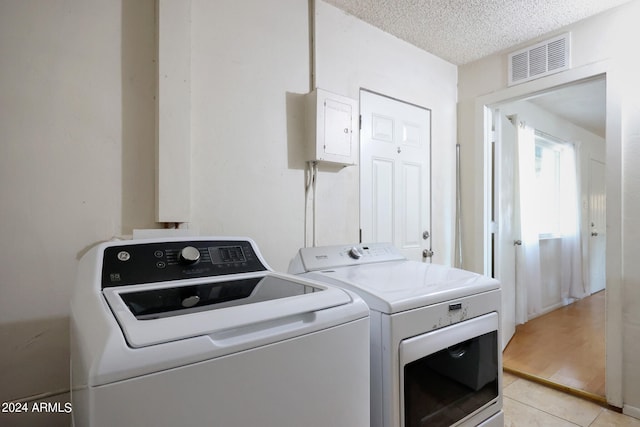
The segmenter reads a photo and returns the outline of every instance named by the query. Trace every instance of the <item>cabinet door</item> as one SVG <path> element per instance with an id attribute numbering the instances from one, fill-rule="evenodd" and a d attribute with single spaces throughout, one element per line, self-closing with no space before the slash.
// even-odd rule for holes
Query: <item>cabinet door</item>
<path id="1" fill-rule="evenodd" d="M 352 117 L 353 113 L 351 105 L 330 98 L 326 98 L 323 104 L 324 112 L 324 139 L 323 150 L 325 154 L 344 156 L 348 158 L 352 156 L 352 140 L 353 136 L 352 123 Z"/>

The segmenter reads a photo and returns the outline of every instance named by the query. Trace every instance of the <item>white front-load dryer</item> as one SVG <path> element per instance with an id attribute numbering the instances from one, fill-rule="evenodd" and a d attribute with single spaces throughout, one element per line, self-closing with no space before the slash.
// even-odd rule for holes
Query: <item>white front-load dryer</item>
<path id="1" fill-rule="evenodd" d="M 502 394 L 502 365 L 500 339 L 500 283 L 494 279 L 471 272 L 440 265 L 407 260 L 392 244 L 373 243 L 305 248 L 299 250 L 290 265 L 289 272 L 358 293 L 370 307 L 371 343 L 371 427 L 503 427 Z"/>
<path id="2" fill-rule="evenodd" d="M 297 426 L 369 426 L 369 312 L 365 303 L 354 293 L 306 279 L 273 272 L 261 256 L 254 242 L 248 238 L 190 237 L 108 242 L 94 247 L 80 261 L 77 282 L 71 305 L 72 395 L 74 425 L 98 427 L 127 426 L 213 426 L 230 427 L 263 426 L 274 427 Z"/>

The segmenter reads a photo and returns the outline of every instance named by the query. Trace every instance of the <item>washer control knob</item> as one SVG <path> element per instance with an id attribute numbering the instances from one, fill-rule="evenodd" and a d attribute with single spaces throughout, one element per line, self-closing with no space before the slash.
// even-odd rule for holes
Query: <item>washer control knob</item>
<path id="1" fill-rule="evenodd" d="M 192 246 L 187 246 L 180 251 L 179 258 L 180 261 L 187 264 L 193 264 L 199 261 L 200 257 L 200 251 L 196 248 Z"/>
<path id="2" fill-rule="evenodd" d="M 358 247 L 354 246 L 349 250 L 348 254 L 351 258 L 356 259 L 356 260 L 361 258 L 362 257 L 362 253 L 360 249 Z"/>

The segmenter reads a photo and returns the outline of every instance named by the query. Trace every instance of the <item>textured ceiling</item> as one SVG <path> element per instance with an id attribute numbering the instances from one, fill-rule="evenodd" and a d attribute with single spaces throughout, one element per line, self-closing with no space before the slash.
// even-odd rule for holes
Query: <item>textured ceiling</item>
<path id="1" fill-rule="evenodd" d="M 329 3 L 391 34 L 456 65 L 461 65 L 530 40 L 629 1 L 630 0 L 325 0 Z"/>

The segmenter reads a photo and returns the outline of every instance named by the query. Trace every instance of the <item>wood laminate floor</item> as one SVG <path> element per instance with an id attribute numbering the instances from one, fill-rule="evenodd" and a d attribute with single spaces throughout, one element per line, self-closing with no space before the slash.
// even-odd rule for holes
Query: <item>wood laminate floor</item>
<path id="1" fill-rule="evenodd" d="M 505 370 L 535 377 L 597 397 L 605 397 L 605 290 L 593 295 L 517 326 L 515 334 L 503 353 L 503 363 Z"/>

